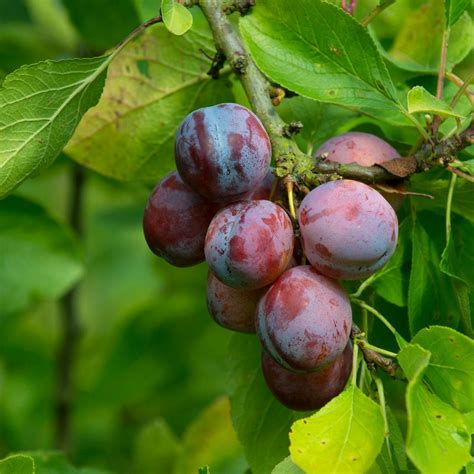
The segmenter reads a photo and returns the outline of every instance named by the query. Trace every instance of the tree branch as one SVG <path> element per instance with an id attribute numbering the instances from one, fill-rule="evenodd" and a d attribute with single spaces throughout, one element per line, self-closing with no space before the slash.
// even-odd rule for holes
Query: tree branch
<path id="1" fill-rule="evenodd" d="M 63 296 L 60 302 L 61 308 L 61 340 L 57 355 L 57 378 L 56 395 L 55 444 L 58 449 L 67 451 L 70 445 L 71 429 L 71 416 L 73 401 L 73 374 L 75 353 L 80 332 L 80 328 L 76 308 L 76 299 L 77 287 L 73 287 L 70 291 Z M 75 164 L 72 173 L 72 186 L 68 214 L 68 220 L 72 229 L 80 236 L 82 232 L 81 219 L 82 195 L 84 178 L 83 170 Z"/>
<path id="2" fill-rule="evenodd" d="M 275 174 L 282 179 L 289 175 L 298 187 L 310 189 L 329 180 L 341 177 L 374 183 L 400 179 L 416 172 L 425 171 L 436 165 L 446 166 L 452 161 L 455 154 L 469 144 L 468 134 L 472 142 L 474 132 L 472 126 L 464 133 L 433 145 L 426 142 L 415 155 L 385 163 L 381 166 L 363 167 L 356 164 L 343 165 L 315 159 L 302 152 L 291 138 L 288 126 L 280 117 L 273 106 L 271 98 L 273 87 L 257 67 L 243 45 L 241 39 L 228 19 L 226 13 L 229 3 L 243 3 L 247 5 L 251 3 L 244 0 L 199 0 L 199 4 L 209 22 L 218 50 L 224 54 L 234 72 L 238 75 L 253 109 L 264 125 L 269 135 L 276 164 Z M 394 2 L 387 1 L 380 5 L 385 7 Z"/>
<path id="3" fill-rule="evenodd" d="M 389 375 L 393 377 L 401 375 L 401 370 L 399 365 L 391 359 L 387 358 L 366 346 L 367 342 L 365 336 L 358 327 L 357 325 L 353 324 L 352 327 L 351 336 L 353 340 L 360 348 L 369 369 L 374 371 L 376 367 L 378 367 Z"/>

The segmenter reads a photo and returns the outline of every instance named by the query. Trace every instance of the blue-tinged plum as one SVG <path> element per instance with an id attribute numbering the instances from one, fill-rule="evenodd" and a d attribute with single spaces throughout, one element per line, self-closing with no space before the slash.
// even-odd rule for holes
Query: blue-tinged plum
<path id="1" fill-rule="evenodd" d="M 260 184 L 268 172 L 271 158 L 271 146 L 269 138 L 261 122 L 255 114 L 241 105 L 230 103 L 225 103 L 196 110 L 188 115 L 181 124 L 176 133 L 175 154 L 177 168 L 182 178 L 194 191 L 211 200 L 221 202 L 229 202 L 238 201 Z"/>
<path id="2" fill-rule="evenodd" d="M 398 151 L 385 141 L 377 136 L 368 133 L 360 132 L 347 132 L 331 138 L 319 147 L 314 154 L 315 158 L 325 154 L 327 161 L 344 164 L 355 163 L 361 166 L 367 167 L 386 162 L 395 158 L 400 158 Z M 401 206 L 404 198 L 402 194 L 385 192 L 383 190 L 381 193 L 396 211 Z M 403 185 L 397 184 L 401 191 L 405 189 Z"/>
<path id="3" fill-rule="evenodd" d="M 261 288 L 273 282 L 287 267 L 292 257 L 294 240 L 292 224 L 286 212 L 280 207 L 270 201 L 262 200 L 243 201 L 229 205 L 216 214 L 209 227 L 205 242 L 205 257 L 210 269 L 221 282 L 233 288 L 254 289 Z"/>
<path id="4" fill-rule="evenodd" d="M 337 281 L 320 274 L 312 266 L 306 265 L 289 269 L 272 285 L 258 304 L 256 315 L 257 332 L 264 348 L 281 366 L 293 371 L 313 371 L 318 370 L 333 362 L 343 351 L 349 339 L 352 321 L 352 311 L 347 294 Z"/>
<path id="5" fill-rule="evenodd" d="M 204 241 L 208 227 L 219 206 L 215 203 L 209 202 L 193 191 L 184 183 L 177 172 L 172 172 L 160 181 L 153 191 L 149 199 L 144 213 L 143 224 L 145 238 L 150 249 L 157 255 L 163 258 L 171 264 L 180 267 L 184 267 L 194 265 L 204 260 Z"/>
<path id="6" fill-rule="evenodd" d="M 262 368 L 265 381 L 273 394 L 282 404 L 291 409 L 305 411 L 316 410 L 322 407 L 332 399 L 342 392 L 349 378 L 352 367 L 352 345 L 349 340 L 344 350 L 333 362 L 317 372 L 301 373 L 296 373 L 282 367 L 267 353 L 263 350 L 262 357 Z"/>
<path id="7" fill-rule="evenodd" d="M 353 180 L 341 180 L 326 183 L 312 190 L 301 203 L 298 216 L 303 248 L 308 260 L 318 271 L 332 278 L 351 280 L 361 279 L 369 276 L 382 267 L 395 251 L 398 235 L 398 221 L 394 210 L 382 195 L 369 186 Z"/>

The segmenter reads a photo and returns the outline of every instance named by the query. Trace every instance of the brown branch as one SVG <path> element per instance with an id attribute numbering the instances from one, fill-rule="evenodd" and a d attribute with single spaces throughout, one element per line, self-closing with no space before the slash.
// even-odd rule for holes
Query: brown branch
<path id="1" fill-rule="evenodd" d="M 362 353 L 368 368 L 374 371 L 378 367 L 392 377 L 401 377 L 401 370 L 399 365 L 391 359 L 386 357 L 371 349 L 365 346 L 367 342 L 366 338 L 357 325 L 352 324 L 351 337 L 356 344 L 358 345 Z"/>
<path id="2" fill-rule="evenodd" d="M 403 178 L 413 173 L 427 170 L 434 166 L 445 166 L 451 162 L 455 153 L 468 145 L 467 139 L 463 138 L 468 133 L 472 133 L 472 127 L 465 133 L 436 144 L 424 143 L 414 155 L 378 166 L 364 167 L 354 164 L 342 165 L 315 159 L 302 152 L 291 138 L 292 129 L 281 119 L 272 103 L 271 94 L 275 89 L 257 67 L 243 45 L 241 39 L 228 19 L 224 10 L 229 1 L 225 0 L 200 0 L 199 4 L 209 22 L 218 51 L 222 51 L 234 72 L 238 75 L 253 109 L 261 120 L 269 135 L 276 164 L 275 175 L 280 178 L 291 177 L 299 189 L 310 189 L 330 179 L 345 178 L 358 180 L 370 183 L 382 182 Z M 393 1 L 389 0 L 378 6 L 386 8 Z"/>
<path id="3" fill-rule="evenodd" d="M 68 451 L 71 435 L 71 418 L 74 394 L 73 381 L 74 360 L 80 331 L 76 305 L 76 299 L 77 287 L 73 287 L 62 298 L 60 302 L 61 310 L 61 339 L 57 355 L 57 372 L 55 418 L 55 444 L 58 449 Z M 68 220 L 71 227 L 79 237 L 82 233 L 81 218 L 82 197 L 84 177 L 82 168 L 74 164 L 71 179 L 71 196 L 68 213 Z"/>

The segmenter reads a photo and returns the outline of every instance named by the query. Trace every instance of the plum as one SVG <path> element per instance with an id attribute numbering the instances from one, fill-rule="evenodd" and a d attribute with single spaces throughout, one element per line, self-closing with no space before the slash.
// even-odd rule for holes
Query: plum
<path id="1" fill-rule="evenodd" d="M 352 311 L 347 293 L 338 282 L 323 275 L 308 264 L 289 269 L 273 284 L 260 301 L 257 308 L 256 317 L 257 332 L 264 348 L 278 363 L 289 370 L 304 371 L 318 370 L 334 361 L 343 351 L 349 338 L 352 321 Z"/>
<path id="2" fill-rule="evenodd" d="M 333 278 L 351 280 L 355 280 L 367 277 L 382 267 L 395 251 L 398 235 L 398 221 L 394 210 L 382 195 L 367 185 L 353 180 L 341 180 L 326 183 L 312 190 L 303 200 L 299 209 L 298 217 L 303 248 L 309 262 L 322 273 Z"/>
<path id="3" fill-rule="evenodd" d="M 263 287 L 274 281 L 286 268 L 292 257 L 294 240 L 292 224 L 284 209 L 269 201 L 263 200 L 250 200 L 232 204 L 219 211 L 211 222 L 205 239 L 205 257 L 210 269 L 219 280 L 229 286 L 234 288 L 255 289 Z"/>
<path id="4" fill-rule="evenodd" d="M 388 161 L 395 158 L 400 158 L 399 152 L 388 143 L 375 135 L 362 132 L 347 132 L 331 138 L 321 145 L 314 154 L 315 158 L 324 154 L 327 155 L 326 160 L 342 164 L 355 163 L 362 166 L 371 166 Z M 403 202 L 404 198 L 402 194 L 381 191 L 382 194 L 392 206 L 395 210 L 399 209 Z M 401 191 L 405 190 L 405 186 L 398 184 Z"/>
<path id="5" fill-rule="evenodd" d="M 182 180 L 177 172 L 172 172 L 162 179 L 152 192 L 145 209 L 143 221 L 143 228 L 146 241 L 151 250 L 157 255 L 163 258 L 173 265 L 181 267 L 194 265 L 204 260 L 204 240 L 209 225 L 213 217 L 219 208 L 218 204 L 209 202 L 189 188 Z"/>
<path id="6" fill-rule="evenodd" d="M 183 180 L 196 192 L 212 201 L 231 202 L 241 200 L 263 180 L 268 172 L 271 158 L 271 146 L 269 138 L 261 122 L 255 114 L 241 105 L 230 103 L 225 103 L 209 107 L 199 109 L 189 114 L 180 125 L 176 133 L 175 150 L 176 166 Z"/>
<path id="7" fill-rule="evenodd" d="M 263 350 L 262 357 L 262 369 L 265 380 L 271 392 L 282 404 L 291 409 L 304 411 L 319 409 L 343 391 L 351 372 L 352 366 L 352 345 L 350 340 L 341 354 L 330 364 L 318 371 L 306 373 L 296 373 L 282 367 L 267 353 Z"/>
<path id="8" fill-rule="evenodd" d="M 258 302 L 267 289 L 266 287 L 254 290 L 238 289 L 232 288 L 222 283 L 209 271 L 207 287 L 207 305 L 210 314 L 217 323 L 225 328 L 236 331 L 248 333 L 255 333 L 255 313 Z"/>

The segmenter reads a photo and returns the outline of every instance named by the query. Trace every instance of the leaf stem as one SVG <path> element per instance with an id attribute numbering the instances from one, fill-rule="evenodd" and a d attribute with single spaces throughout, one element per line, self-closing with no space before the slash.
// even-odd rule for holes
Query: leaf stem
<path id="1" fill-rule="evenodd" d="M 470 102 L 472 107 L 474 107 L 474 95 L 468 88 L 474 81 L 474 73 L 469 78 L 464 81 L 460 78 L 451 72 L 446 72 L 446 78 L 450 81 L 457 85 L 461 89 L 461 94 L 464 93 Z M 458 92 L 449 106 L 454 107 L 459 99 L 458 94 L 460 95 L 458 90 Z"/>
<path id="2" fill-rule="evenodd" d="M 446 234 L 446 244 L 447 246 L 450 239 L 451 231 L 451 214 L 453 197 L 457 176 L 454 172 L 451 176 L 450 184 L 448 191 L 446 209 L 446 218 L 445 222 Z"/>
<path id="3" fill-rule="evenodd" d="M 384 424 L 384 436 L 387 448 L 390 458 L 392 458 L 392 455 L 390 447 L 389 438 L 390 431 L 388 421 L 386 409 L 386 405 L 384 389 L 383 383 L 381 379 L 374 374 L 373 375 L 373 379 L 376 385 L 379 399 L 381 413 L 383 418 Z"/>
<path id="4" fill-rule="evenodd" d="M 362 308 L 366 309 L 367 311 L 377 317 L 389 330 L 398 340 L 399 335 L 395 328 L 394 327 L 383 315 L 374 308 L 363 301 L 352 297 L 351 301 L 356 304 Z"/>
<path id="5" fill-rule="evenodd" d="M 363 26 L 366 26 L 372 21 L 381 13 L 387 8 L 394 3 L 395 3 L 396 0 L 384 0 L 386 1 L 381 0 L 380 4 L 371 11 L 367 16 L 363 18 L 360 22 Z"/>
<path id="6" fill-rule="evenodd" d="M 371 344 L 364 340 L 359 340 L 360 344 L 365 348 L 369 349 L 382 355 L 388 356 L 393 358 L 397 356 L 397 354 L 393 352 L 377 347 Z"/>
<path id="7" fill-rule="evenodd" d="M 353 349 L 352 370 L 351 381 L 352 385 L 356 386 L 357 385 L 357 381 L 358 361 L 358 345 L 354 343 Z"/>
<path id="8" fill-rule="evenodd" d="M 351 294 L 351 298 L 359 298 L 367 287 L 369 287 L 377 277 L 377 274 L 373 274 L 363 281 L 355 293 Z M 364 327 L 364 332 L 366 332 Z"/>
<path id="9" fill-rule="evenodd" d="M 436 92 L 436 96 L 438 99 L 442 99 L 443 93 L 444 81 L 446 73 L 446 67 L 448 47 L 450 32 L 450 28 L 446 25 L 443 32 L 441 48 L 440 63 L 439 67 L 437 83 Z M 435 115 L 432 126 L 432 133 L 433 137 L 436 137 L 439 127 L 442 121 L 442 117 L 439 115 Z"/>
<path id="10" fill-rule="evenodd" d="M 462 94 L 466 94 L 467 97 L 470 102 L 472 107 L 474 107 L 474 95 L 469 92 L 468 89 L 469 85 L 474 82 L 474 74 L 472 74 L 466 81 L 462 82 L 462 85 L 460 85 L 459 89 L 453 98 L 450 104 L 450 108 L 454 108 L 459 100 Z"/>

